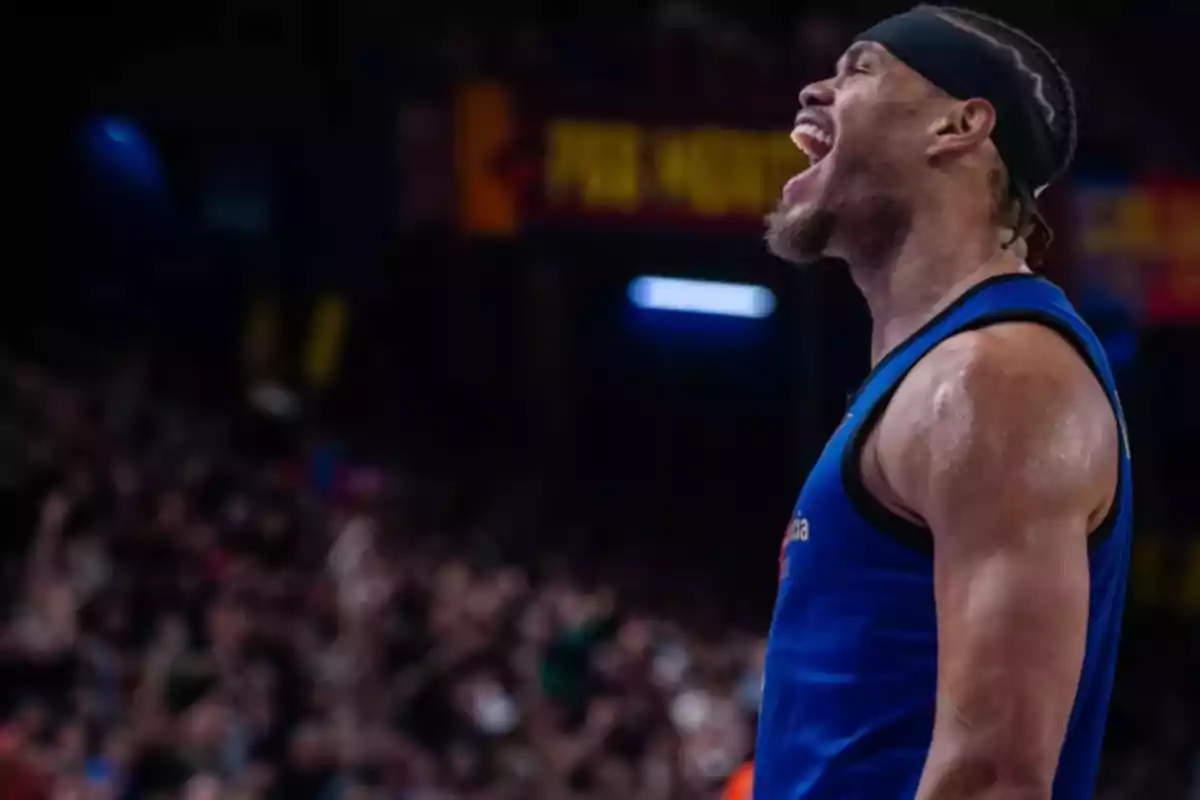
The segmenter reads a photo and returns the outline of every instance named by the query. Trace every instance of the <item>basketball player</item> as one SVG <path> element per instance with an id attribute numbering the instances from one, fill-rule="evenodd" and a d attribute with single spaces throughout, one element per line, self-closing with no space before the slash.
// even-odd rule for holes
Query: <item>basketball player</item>
<path id="1" fill-rule="evenodd" d="M 811 167 L 787 183 L 766 237 L 774 253 L 797 264 L 828 256 L 845 260 L 873 315 L 873 368 L 801 491 L 781 554 L 781 580 L 768 649 L 754 787 L 758 800 L 1083 800 L 1092 794 L 1115 664 L 1131 534 L 1130 462 L 1112 374 L 1096 338 L 1058 289 L 1026 268 L 1026 241 L 1037 224 L 1033 199 L 1067 167 L 1076 142 L 1075 107 L 1069 81 L 1047 52 L 1027 36 L 993 19 L 966 11 L 923 6 L 884 21 L 857 37 L 830 78 L 803 89 L 793 138 L 810 156 Z"/>

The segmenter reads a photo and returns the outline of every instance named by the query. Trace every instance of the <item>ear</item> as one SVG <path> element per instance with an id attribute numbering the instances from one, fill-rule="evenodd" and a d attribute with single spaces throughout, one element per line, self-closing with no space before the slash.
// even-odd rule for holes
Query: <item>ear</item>
<path id="1" fill-rule="evenodd" d="M 964 101 L 956 101 L 928 127 L 932 139 L 926 153 L 932 158 L 964 152 L 974 148 L 989 138 L 994 130 L 996 116 L 994 107 L 987 100 L 975 98 Z"/>

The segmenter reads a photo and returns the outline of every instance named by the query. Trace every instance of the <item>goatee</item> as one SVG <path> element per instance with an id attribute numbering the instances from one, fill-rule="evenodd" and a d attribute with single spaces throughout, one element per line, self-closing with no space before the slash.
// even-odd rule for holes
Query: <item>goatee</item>
<path id="1" fill-rule="evenodd" d="M 768 248 L 774 255 L 790 263 L 801 264 L 818 260 L 826 254 L 834 235 L 837 219 L 833 211 L 823 208 L 807 210 L 796 213 L 794 209 L 781 204 L 778 209 L 767 216 L 765 237 Z"/>

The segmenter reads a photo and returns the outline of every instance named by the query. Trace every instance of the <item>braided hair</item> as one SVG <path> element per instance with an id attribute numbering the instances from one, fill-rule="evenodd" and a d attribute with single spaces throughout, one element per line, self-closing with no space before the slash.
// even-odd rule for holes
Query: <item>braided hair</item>
<path id="1" fill-rule="evenodd" d="M 960 28 L 976 34 L 1007 54 L 1016 69 L 1026 76 L 1058 156 L 1059 168 L 1047 183 L 1059 178 L 1070 164 L 1077 146 L 1078 128 L 1076 100 L 1072 85 L 1064 70 L 1044 46 L 1022 31 L 1006 23 L 977 11 L 953 7 L 924 6 Z M 1007 169 L 1001 169 L 994 177 L 998 222 L 1013 233 L 1005 247 L 1029 239 L 1040 232 L 1045 240 L 1038 249 L 1043 253 L 1053 239 L 1053 232 L 1036 208 L 1036 199 L 1042 187 L 1031 187 L 1010 179 Z"/>

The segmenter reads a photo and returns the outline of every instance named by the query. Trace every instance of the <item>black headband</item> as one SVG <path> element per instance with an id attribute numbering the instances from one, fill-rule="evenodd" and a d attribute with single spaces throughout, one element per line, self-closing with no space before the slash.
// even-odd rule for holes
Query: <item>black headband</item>
<path id="1" fill-rule="evenodd" d="M 998 46 L 942 17 L 935 9 L 918 8 L 886 19 L 858 35 L 854 40 L 878 43 L 933 84 L 957 99 L 983 98 L 990 102 L 997 113 L 992 139 L 1013 180 L 1024 190 L 1035 196 L 1065 169 L 1064 157 L 1057 153 L 1048 116 L 1056 111 L 1040 107 L 1034 75 L 1019 65 Z"/>

